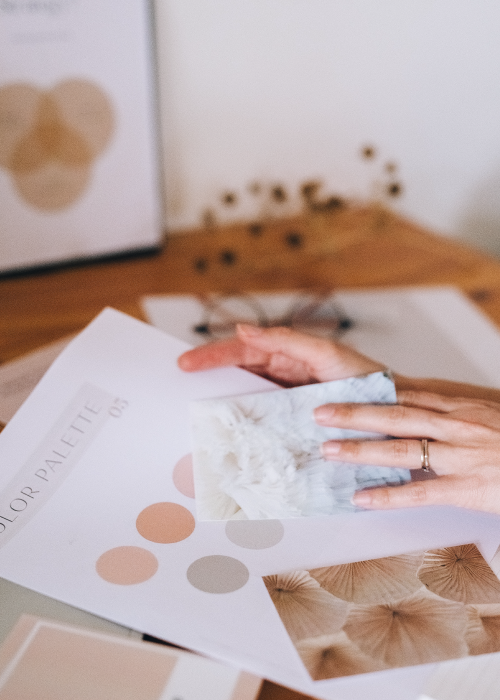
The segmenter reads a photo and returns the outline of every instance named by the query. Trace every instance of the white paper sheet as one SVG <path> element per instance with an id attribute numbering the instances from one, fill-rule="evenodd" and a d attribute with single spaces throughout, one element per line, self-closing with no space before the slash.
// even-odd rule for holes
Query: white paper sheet
<path id="1" fill-rule="evenodd" d="M 48 368 L 74 336 L 70 336 L 54 342 L 0 366 L 0 423 L 6 424 L 12 417 L 19 407 L 29 395 Z"/>
<path id="2" fill-rule="evenodd" d="M 499 696 L 500 680 L 500 653 L 496 653 L 447 662 L 439 664 L 428 680 L 425 687 L 425 695 L 419 696 L 418 700 L 497 700 Z"/>
<path id="3" fill-rule="evenodd" d="M 185 475 L 185 455 L 190 452 L 188 404 L 193 399 L 267 390 L 274 385 L 241 370 L 227 369 L 186 375 L 176 368 L 176 358 L 188 345 L 117 311 L 106 310 L 62 353 L 0 436 L 0 494 L 43 446 L 60 451 L 52 440 L 54 425 L 74 425 L 75 410 L 66 411 L 84 384 L 94 385 L 111 397 L 111 404 L 102 403 L 101 410 L 118 406 L 95 434 L 65 478 L 39 511 L 31 515 L 36 480 L 25 484 L 30 490 L 3 504 L 0 521 L 10 528 L 18 517 L 27 521 L 0 549 L 0 576 L 121 624 L 225 660 L 254 673 L 327 700 L 361 700 L 376 696 L 389 700 L 415 700 L 432 668 L 423 666 L 342 680 L 311 682 L 268 597 L 261 577 L 279 571 L 319 566 L 474 541 L 489 561 L 498 547 L 500 518 L 449 508 L 435 508 L 270 522 L 269 527 L 227 528 L 225 523 L 195 522 L 194 503 Z M 72 444 L 77 438 L 64 432 L 57 435 Z M 36 468 L 51 470 L 51 464 L 42 462 Z M 56 461 L 43 452 L 42 460 Z"/>

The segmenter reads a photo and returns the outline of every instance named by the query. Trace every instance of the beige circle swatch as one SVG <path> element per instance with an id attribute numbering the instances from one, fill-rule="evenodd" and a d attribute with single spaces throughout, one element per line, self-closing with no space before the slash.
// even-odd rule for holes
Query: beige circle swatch
<path id="1" fill-rule="evenodd" d="M 110 101 L 102 89 L 88 80 L 70 79 L 59 83 L 51 90 L 45 91 L 23 82 L 0 87 L 0 163 L 12 176 L 19 195 L 33 206 L 46 211 L 57 211 L 67 207 L 78 199 L 88 187 L 93 161 L 105 149 L 114 131 L 115 117 Z"/>
<path id="2" fill-rule="evenodd" d="M 150 541 L 164 544 L 175 543 L 183 540 L 190 536 L 194 530 L 195 526 L 195 521 L 193 516 L 188 509 L 178 504 L 169 502 L 159 502 L 151 505 L 141 511 L 136 521 L 136 526 L 138 531 L 141 536 Z"/>
<path id="3" fill-rule="evenodd" d="M 226 524 L 225 531 L 226 535 L 230 541 L 239 546 L 248 549 L 265 549 L 274 546 L 280 542 L 284 535 L 284 525 L 278 520 L 270 520 L 229 520 Z"/>
<path id="4" fill-rule="evenodd" d="M 110 583 L 122 585 L 131 585 L 141 583 L 149 579 L 157 572 L 158 566 L 158 561 L 152 553 L 140 547 L 132 546 L 120 546 L 107 551 L 99 557 L 96 563 L 96 571 L 101 578 Z"/>
<path id="5" fill-rule="evenodd" d="M 247 582 L 249 578 L 249 572 L 246 566 L 240 561 L 234 558 L 222 555 L 209 555 L 201 558 L 192 563 L 187 570 L 187 580 L 197 589 L 204 592 L 216 594 L 221 594 L 233 592 L 243 587 Z"/>
<path id="6" fill-rule="evenodd" d="M 172 477 L 175 486 L 179 492 L 188 497 L 194 498 L 195 496 L 193 468 L 192 454 L 185 454 L 177 463 L 174 468 Z"/>

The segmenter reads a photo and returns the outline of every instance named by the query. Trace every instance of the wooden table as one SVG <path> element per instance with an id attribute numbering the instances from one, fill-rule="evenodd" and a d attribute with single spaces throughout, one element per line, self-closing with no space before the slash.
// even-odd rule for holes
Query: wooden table
<path id="1" fill-rule="evenodd" d="M 138 317 L 142 316 L 138 302 L 140 295 L 159 293 L 192 293 L 306 289 L 327 290 L 338 288 L 384 287 L 393 285 L 454 284 L 463 290 L 500 324 L 500 262 L 448 239 L 439 238 L 377 206 L 356 209 L 343 209 L 331 213 L 303 216 L 293 219 L 194 231 L 190 235 L 170 236 L 162 253 L 0 278 L 0 363 L 83 327 L 107 304 Z"/>
<path id="2" fill-rule="evenodd" d="M 453 284 L 460 288 L 500 325 L 500 262 L 448 239 L 438 237 L 376 205 L 362 208 L 341 208 L 332 212 L 310 213 L 293 219 L 246 224 L 194 231 L 187 235 L 170 237 L 161 253 L 127 258 L 0 278 L 0 362 L 4 362 L 36 347 L 82 328 L 107 304 L 141 318 L 139 299 L 143 294 L 261 291 L 302 289 L 324 291 L 340 288 L 386 287 L 396 285 Z M 266 682 L 260 696 L 261 700 L 297 700 L 305 696 Z"/>

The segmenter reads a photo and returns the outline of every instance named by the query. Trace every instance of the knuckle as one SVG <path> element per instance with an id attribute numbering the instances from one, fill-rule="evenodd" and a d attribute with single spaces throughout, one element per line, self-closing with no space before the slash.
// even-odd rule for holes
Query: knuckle
<path id="1" fill-rule="evenodd" d="M 425 485 L 421 482 L 417 482 L 407 488 L 407 491 L 409 499 L 413 504 L 418 505 L 424 504 L 427 500 L 427 490 Z"/>
<path id="2" fill-rule="evenodd" d="M 268 329 L 268 332 L 273 333 L 278 336 L 283 337 L 289 337 L 291 334 L 291 330 L 289 327 L 283 326 L 279 326 L 272 329 Z"/>
<path id="3" fill-rule="evenodd" d="M 348 404 L 336 404 L 333 410 L 336 416 L 342 419 L 342 422 L 351 422 L 354 417 L 356 408 L 354 405 Z"/>
<path id="4" fill-rule="evenodd" d="M 356 441 L 344 441 L 341 447 L 341 452 L 344 456 L 353 457 L 357 457 L 360 455 L 361 447 L 360 443 Z"/>
<path id="5" fill-rule="evenodd" d="M 419 401 L 422 396 L 422 392 L 410 389 L 398 392 L 398 396 L 400 403 L 404 403 L 406 405 L 418 405 Z"/>
<path id="6" fill-rule="evenodd" d="M 289 344 L 291 335 L 292 332 L 290 328 L 283 326 L 279 326 L 275 327 L 271 327 L 263 328 L 263 332 L 270 342 L 276 343 L 280 346 L 283 345 L 287 346 Z"/>
<path id="7" fill-rule="evenodd" d="M 487 426 L 481 424 L 470 420 L 454 420 L 454 431 L 461 441 L 465 440 L 466 442 L 479 443 L 483 442 L 489 435 L 490 431 Z"/>
<path id="8" fill-rule="evenodd" d="M 373 491 L 373 502 L 376 506 L 384 508 L 391 504 L 391 494 L 390 489 L 386 488 L 380 488 Z"/>
<path id="9" fill-rule="evenodd" d="M 388 410 L 388 417 L 389 421 L 396 424 L 402 422 L 406 417 L 408 412 L 405 406 L 400 404 L 396 404 L 389 407 Z"/>
<path id="10" fill-rule="evenodd" d="M 409 452 L 409 443 L 405 440 L 396 440 L 391 441 L 393 455 L 396 460 L 404 459 L 408 456 Z"/>

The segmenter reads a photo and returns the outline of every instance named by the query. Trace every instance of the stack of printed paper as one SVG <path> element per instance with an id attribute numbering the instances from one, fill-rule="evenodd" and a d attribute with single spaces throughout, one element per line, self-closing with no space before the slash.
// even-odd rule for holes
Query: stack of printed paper
<path id="1" fill-rule="evenodd" d="M 498 518 L 444 507 L 370 514 L 362 512 L 302 518 L 205 522 L 196 520 L 190 453 L 189 404 L 194 400 L 277 390 L 271 383 L 236 368 L 184 375 L 176 366 L 176 357 L 189 346 L 121 313 L 107 309 L 65 349 L 0 436 L 0 576 L 121 624 L 207 654 L 306 693 L 327 699 L 381 697 L 385 700 L 415 700 L 433 669 L 428 663 L 499 649 L 498 625 L 499 583 L 489 566 L 500 540 Z M 468 565 L 469 577 L 460 591 L 438 580 L 439 561 L 455 576 Z"/>

